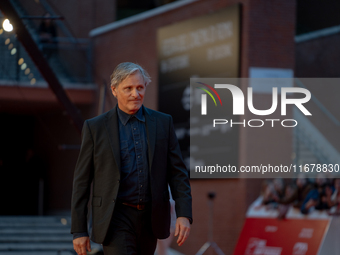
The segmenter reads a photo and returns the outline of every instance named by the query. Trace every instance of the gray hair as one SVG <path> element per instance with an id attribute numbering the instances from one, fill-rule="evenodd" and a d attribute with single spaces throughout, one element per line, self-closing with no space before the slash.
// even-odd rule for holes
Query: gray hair
<path id="1" fill-rule="evenodd" d="M 110 77 L 111 83 L 111 87 L 116 87 L 125 79 L 130 75 L 138 71 L 139 71 L 142 76 L 146 86 L 151 82 L 151 78 L 145 69 L 144 69 L 139 65 L 134 63 L 128 62 L 123 62 L 118 65 L 114 70 Z"/>

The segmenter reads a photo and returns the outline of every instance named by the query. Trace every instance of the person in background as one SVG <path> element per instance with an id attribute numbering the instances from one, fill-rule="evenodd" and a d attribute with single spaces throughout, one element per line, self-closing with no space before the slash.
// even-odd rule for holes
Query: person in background
<path id="1" fill-rule="evenodd" d="M 325 195 L 323 198 L 323 202 L 327 203 L 330 209 L 330 214 L 335 215 L 336 213 L 336 215 L 340 213 L 340 179 L 337 178 L 333 180 L 334 193 L 333 191 L 332 193 L 332 187 L 326 186 Z"/>
<path id="2" fill-rule="evenodd" d="M 290 183 L 286 186 L 285 193 L 283 197 L 277 201 L 279 204 L 279 213 L 278 218 L 280 219 L 284 219 L 291 205 L 296 208 L 300 208 L 302 203 L 307 195 L 313 187 L 309 182 L 304 173 L 300 173 L 296 179 L 294 183 Z"/>
<path id="3" fill-rule="evenodd" d="M 308 179 L 304 173 L 300 173 L 298 176 L 298 177 L 295 182 L 296 183 L 297 191 L 297 195 L 295 200 L 293 203 L 293 207 L 299 209 L 301 208 L 303 202 L 307 196 L 309 192 L 313 189 L 314 185 L 310 183 Z"/>
<path id="4" fill-rule="evenodd" d="M 272 208 L 277 208 L 278 204 L 278 200 L 279 201 L 284 197 L 285 189 L 285 184 L 283 179 L 281 178 L 275 178 L 272 182 L 268 182 L 264 192 L 262 204 L 265 205 L 267 205 L 269 209 Z"/>
<path id="5" fill-rule="evenodd" d="M 41 21 L 38 31 L 39 35 L 39 41 L 42 47 L 42 50 L 44 55 L 46 59 L 50 59 L 52 56 L 56 54 L 57 50 L 57 43 L 56 39 L 57 35 L 57 30 L 55 25 L 52 19 L 48 19 L 52 16 L 48 13 L 47 13 L 43 16 L 46 18 Z"/>
<path id="6" fill-rule="evenodd" d="M 310 191 L 307 195 L 301 207 L 301 213 L 306 214 L 308 214 L 313 208 L 317 210 L 329 209 L 329 207 L 325 200 L 325 198 L 327 195 L 327 188 L 325 187 L 329 186 L 329 181 L 325 176 L 323 173 L 319 173 L 316 178 L 315 181 L 315 188 Z M 333 194 L 334 189 L 331 185 L 330 188 Z"/>

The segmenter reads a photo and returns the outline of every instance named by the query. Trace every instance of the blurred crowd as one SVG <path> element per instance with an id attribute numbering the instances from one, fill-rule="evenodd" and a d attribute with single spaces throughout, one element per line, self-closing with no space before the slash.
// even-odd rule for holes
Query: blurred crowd
<path id="1" fill-rule="evenodd" d="M 335 179 L 327 178 L 324 173 L 319 173 L 315 178 L 311 179 L 306 177 L 302 172 L 296 179 L 286 179 L 278 178 L 265 181 L 262 188 L 262 194 L 263 198 L 262 202 L 262 206 L 266 206 L 267 209 L 277 209 L 279 212 L 278 218 L 284 219 L 288 211 L 291 206 L 299 210 L 303 214 L 308 214 L 315 210 L 326 210 L 331 215 L 340 215 L 340 179 Z"/>

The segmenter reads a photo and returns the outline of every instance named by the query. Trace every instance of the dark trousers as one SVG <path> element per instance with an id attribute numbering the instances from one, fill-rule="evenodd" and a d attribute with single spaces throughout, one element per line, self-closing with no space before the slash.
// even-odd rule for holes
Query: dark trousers
<path id="1" fill-rule="evenodd" d="M 153 255 L 156 247 L 157 240 L 152 231 L 151 218 L 151 205 L 146 207 L 143 211 L 117 202 L 113 214 L 111 222 L 109 227 L 108 234 L 103 244 L 104 255 Z"/>

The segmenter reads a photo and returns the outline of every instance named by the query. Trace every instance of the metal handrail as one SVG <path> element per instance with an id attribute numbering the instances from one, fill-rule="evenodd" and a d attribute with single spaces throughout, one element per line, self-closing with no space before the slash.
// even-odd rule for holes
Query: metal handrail
<path id="1" fill-rule="evenodd" d="M 18 64 L 18 60 L 23 57 L 27 66 L 33 74 L 36 81 L 42 81 L 43 79 L 36 67 L 32 62 L 30 58 L 17 39 L 13 34 L 2 34 L 0 37 L 1 46 L 0 44 L 0 79 L 26 82 L 30 81 L 27 74 L 23 72 Z M 80 63 L 83 67 L 82 73 L 73 73 L 73 69 L 71 69 L 66 65 L 60 61 L 60 52 L 59 50 L 72 51 L 72 54 L 78 54 L 82 56 L 86 54 L 86 59 L 90 59 L 90 53 L 91 49 L 90 44 L 82 43 L 86 41 L 84 40 L 79 44 L 77 45 L 76 50 L 73 43 L 69 42 L 55 44 L 41 43 L 39 45 L 40 47 L 46 49 L 56 50 L 54 55 L 50 59 L 49 63 L 59 77 L 64 82 L 66 81 L 72 83 L 92 83 L 91 70 L 91 61 L 86 61 Z M 11 55 L 7 45 L 4 43 L 6 39 L 10 39 L 10 43 L 15 45 L 11 47 L 18 49 L 15 55 Z M 11 72 L 7 69 L 12 67 Z"/>
<path id="2" fill-rule="evenodd" d="M 311 98 L 312 100 L 325 114 L 336 126 L 340 126 L 340 122 L 325 106 L 316 98 L 314 94 L 311 93 Z M 305 85 L 297 78 L 295 78 L 297 85 L 300 87 L 307 89 Z"/>

